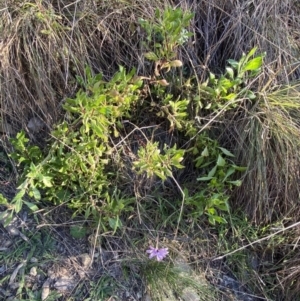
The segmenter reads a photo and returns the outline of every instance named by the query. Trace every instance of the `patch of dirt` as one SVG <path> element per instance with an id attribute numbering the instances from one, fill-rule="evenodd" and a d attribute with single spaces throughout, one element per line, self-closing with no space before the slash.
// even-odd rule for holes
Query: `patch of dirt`
<path id="1" fill-rule="evenodd" d="M 114 238 L 106 238 L 106 248 L 102 247 L 99 238 L 93 230 L 84 237 L 76 239 L 70 235 L 70 227 L 75 221 L 65 221 L 67 214 L 53 210 L 51 216 L 60 216 L 55 222 L 49 218 L 50 215 L 39 215 L 35 218 L 24 210 L 14 218 L 7 228 L 3 226 L 3 219 L 0 228 L 0 280 L 0 300 L 13 300 L 22 296 L 26 301 L 25 296 L 29 296 L 28 290 L 35 296 L 41 296 L 41 300 L 48 300 L 49 296 L 56 296 L 54 300 L 66 300 L 69 295 L 79 301 L 84 300 L 89 297 L 93 299 L 93 294 L 102 295 L 104 301 L 115 294 L 116 300 L 141 300 L 144 288 L 140 279 L 129 276 L 125 280 L 120 253 L 121 242 Z"/>

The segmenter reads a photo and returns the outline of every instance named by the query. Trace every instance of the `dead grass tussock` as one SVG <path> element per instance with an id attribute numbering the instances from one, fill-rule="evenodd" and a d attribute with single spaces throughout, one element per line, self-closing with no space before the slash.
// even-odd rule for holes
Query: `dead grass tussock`
<path id="1" fill-rule="evenodd" d="M 142 47 L 140 43 L 144 36 L 138 24 L 138 17 L 152 18 L 155 8 L 164 6 L 159 1 L 154 5 L 144 1 L 140 2 L 124 3 L 117 1 L 113 3 L 100 1 L 92 2 L 80 2 L 32 1 L 21 4 L 14 1 L 9 1 L 9 5 L 0 12 L 2 21 L 0 27 L 2 37 L 0 50 L 1 63 L 0 67 L 1 79 L 1 88 L 0 99 L 2 119 L 17 129 L 26 126 L 30 117 L 38 116 L 50 126 L 59 119 L 59 104 L 65 97 L 73 94 L 77 88 L 75 76 L 84 76 L 84 69 L 87 65 L 91 66 L 95 72 L 103 72 L 108 79 L 116 70 L 120 64 L 129 68 L 135 67 L 142 72 L 147 68 L 141 54 Z"/>
<path id="2" fill-rule="evenodd" d="M 256 104 L 249 108 L 243 108 L 241 114 L 233 119 L 225 121 L 226 127 L 223 138 L 235 152 L 241 165 L 248 166 L 248 171 L 238 192 L 234 199 L 239 208 L 245 209 L 247 213 L 256 224 L 267 223 L 289 216 L 296 222 L 299 211 L 297 204 L 299 192 L 298 184 L 299 180 L 299 140 L 300 136 L 299 125 L 299 114 L 296 108 L 299 106 L 299 101 L 289 96 L 288 86 L 275 91 L 263 94 Z M 294 86 L 289 88 L 295 92 Z"/>
<path id="3" fill-rule="evenodd" d="M 37 115 L 50 126 L 59 118 L 59 103 L 67 96 L 72 95 L 77 88 L 75 79 L 75 75 L 84 76 L 84 65 L 92 66 L 95 72 L 102 72 L 109 78 L 116 70 L 118 65 L 124 65 L 129 68 L 135 66 L 140 74 L 148 74 L 151 66 L 144 60 L 142 42 L 146 36 L 138 24 L 138 18 L 153 19 L 156 8 L 162 9 L 169 2 L 153 1 L 92 1 L 88 2 L 56 1 L 33 1 L 22 4 L 16 1 L 10 0 L 0 13 L 2 21 L 0 27 L 2 37 L 1 44 L 1 91 L 0 98 L 2 119 L 12 124 L 15 128 L 24 127 L 32 115 Z M 295 77 L 299 73 L 296 62 L 299 56 L 297 15 L 300 9 L 293 1 L 238 1 L 234 4 L 227 1 L 180 1 L 177 5 L 195 12 L 195 17 L 190 27 L 194 34 L 194 41 L 187 44 L 179 55 L 203 80 L 207 70 L 220 71 L 228 58 L 237 58 L 256 44 L 262 50 L 267 52 L 268 67 L 265 75 L 276 73 L 275 81 L 288 76 Z"/>
<path id="4" fill-rule="evenodd" d="M 299 8 L 295 1 L 288 0 L 284 1 L 208 1 L 204 0 L 202 1 L 185 1 L 185 5 L 190 7 L 195 13 L 195 18 L 192 27 L 195 39 L 193 46 L 186 49 L 192 62 L 201 74 L 204 68 L 214 71 L 220 71 L 228 58 L 239 58 L 243 52 L 246 52 L 254 46 L 258 46 L 262 51 L 266 51 L 267 55 L 266 60 L 268 68 L 265 72 L 266 78 L 281 70 L 273 80 L 283 80 L 288 73 L 293 78 L 297 78 L 299 74 L 299 65 L 297 62 L 299 59 L 299 43 L 297 42 L 299 35 L 299 25 L 296 20 L 299 15 Z"/>

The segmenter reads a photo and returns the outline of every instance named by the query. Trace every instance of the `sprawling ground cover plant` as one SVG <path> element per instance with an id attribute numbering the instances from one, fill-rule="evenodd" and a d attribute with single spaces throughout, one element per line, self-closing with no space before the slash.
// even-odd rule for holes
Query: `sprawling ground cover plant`
<path id="1" fill-rule="evenodd" d="M 121 225 L 120 212 L 133 210 L 134 195 L 126 195 L 122 186 L 124 176 L 121 169 L 124 164 L 132 164 L 132 172 L 145 175 L 149 178 L 158 177 L 162 182 L 171 177 L 183 197 L 181 206 L 186 198 L 186 206 L 193 205 L 188 211 L 194 217 L 199 217 L 206 212 L 211 223 L 226 221 L 218 215 L 217 209 L 228 211 L 227 191 L 233 185 L 240 185 L 240 181 L 232 181 L 231 177 L 234 172 L 244 170 L 232 162 L 233 154 L 218 145 L 217 141 L 211 139 L 205 134 L 197 134 L 198 128 L 194 119 L 190 119 L 187 100 L 173 100 L 173 95 L 169 94 L 159 107 L 160 111 L 153 113 L 166 122 L 169 130 L 182 132 L 186 147 L 151 141 L 150 137 L 143 133 L 146 144 L 140 146 L 131 163 L 125 162 L 123 153 L 127 143 L 131 143 L 130 134 L 123 138 L 124 125 L 128 122 L 142 123 L 136 114 L 148 105 L 147 99 L 141 101 L 142 81 L 133 70 L 128 74 L 123 67 L 108 83 L 104 81 L 101 75 L 91 76 L 88 68 L 84 90 L 79 91 L 74 99 L 67 99 L 64 108 L 67 114 L 65 120 L 52 131 L 49 145 L 43 150 L 31 144 L 22 131 L 11 141 L 15 152 L 10 156 L 17 161 L 23 172 L 20 181 L 19 192 L 8 206 L 16 212 L 20 211 L 24 202 L 33 210 L 37 209 L 36 204 L 26 199 L 26 194 L 37 201 L 46 200 L 59 204 L 65 203 L 77 213 L 83 213 L 87 219 L 91 214 L 103 220 L 103 226 L 111 225 L 114 230 Z M 184 169 L 183 161 L 186 152 L 190 155 L 184 159 L 187 165 L 193 163 L 199 171 L 198 188 L 189 192 L 187 187 L 182 189 L 182 185 L 190 185 L 189 181 L 178 182 L 174 175 L 174 169 Z M 165 97 L 161 89 L 159 96 Z M 182 207 L 181 213 L 187 210 Z M 200 183 L 209 182 L 204 185 Z"/>

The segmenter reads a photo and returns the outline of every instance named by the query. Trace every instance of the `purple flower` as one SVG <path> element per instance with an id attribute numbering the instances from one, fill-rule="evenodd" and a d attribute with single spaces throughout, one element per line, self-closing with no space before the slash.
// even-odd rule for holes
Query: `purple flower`
<path id="1" fill-rule="evenodd" d="M 149 257 L 150 259 L 154 257 L 156 257 L 157 261 L 161 261 L 167 256 L 169 252 L 168 253 L 168 248 L 160 248 L 162 249 L 155 248 L 151 246 L 150 245 L 149 250 L 145 251 L 149 254 Z"/>

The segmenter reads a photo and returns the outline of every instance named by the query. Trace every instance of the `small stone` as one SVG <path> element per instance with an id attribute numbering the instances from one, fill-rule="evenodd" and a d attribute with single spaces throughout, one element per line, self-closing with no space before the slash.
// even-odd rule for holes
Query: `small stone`
<path id="1" fill-rule="evenodd" d="M 77 272 L 80 278 L 81 279 L 85 278 L 86 274 L 84 271 L 80 270 L 77 271 Z"/>
<path id="2" fill-rule="evenodd" d="M 31 257 L 30 262 L 33 263 L 37 263 L 38 261 L 38 259 L 34 257 Z"/>
<path id="3" fill-rule="evenodd" d="M 47 274 L 50 280 L 51 278 L 53 280 L 56 276 L 56 274 L 54 270 L 50 269 L 47 271 Z"/>
<path id="4" fill-rule="evenodd" d="M 149 294 L 146 294 L 144 297 L 144 301 L 152 301 L 152 300 Z"/>
<path id="5" fill-rule="evenodd" d="M 5 228 L 10 235 L 13 236 L 18 236 L 20 235 L 20 231 L 15 227 L 12 225 L 10 225 Z"/>
<path id="6" fill-rule="evenodd" d="M 33 285 L 33 278 L 29 275 L 25 275 L 24 278 L 25 287 L 27 288 L 31 288 Z"/>
<path id="7" fill-rule="evenodd" d="M 15 289 L 19 288 L 20 285 L 19 282 L 14 282 L 10 284 L 10 289 L 14 290 Z"/>
<path id="8" fill-rule="evenodd" d="M 89 254 L 85 253 L 83 254 L 82 254 L 79 256 L 80 260 L 81 263 L 83 268 L 86 269 L 89 267 L 92 261 L 91 256 L 90 258 Z"/>
<path id="9" fill-rule="evenodd" d="M 2 120 L 1 119 L 0 126 L 0 132 L 3 133 L 10 135 L 13 135 L 15 132 L 11 124 L 8 123 Z"/>
<path id="10" fill-rule="evenodd" d="M 54 285 L 55 289 L 62 292 L 66 292 L 72 290 L 74 287 L 74 281 L 72 279 L 66 278 L 60 278 L 60 279 L 56 281 Z"/>
<path id="11" fill-rule="evenodd" d="M 5 248 L 9 248 L 13 243 L 13 241 L 11 240 L 5 240 L 7 241 L 3 242 L 2 246 Z"/>
<path id="12" fill-rule="evenodd" d="M 175 268 L 179 270 L 179 273 L 187 274 L 191 274 L 192 270 L 190 266 L 187 261 L 183 258 L 179 257 L 177 257 L 174 264 Z"/>
<path id="13" fill-rule="evenodd" d="M 27 125 L 27 127 L 32 133 L 36 133 L 41 131 L 45 124 L 44 123 L 41 119 L 37 117 L 34 117 L 30 119 Z"/>
<path id="14" fill-rule="evenodd" d="M 48 297 L 50 293 L 50 280 L 48 279 L 43 283 L 41 297 L 42 301 L 46 300 Z"/>
<path id="15" fill-rule="evenodd" d="M 36 267 L 32 267 L 30 270 L 29 274 L 34 277 L 37 275 L 37 268 Z"/>
<path id="16" fill-rule="evenodd" d="M 194 290 L 190 288 L 185 288 L 181 296 L 184 301 L 200 301 L 200 297 L 199 296 Z"/>

